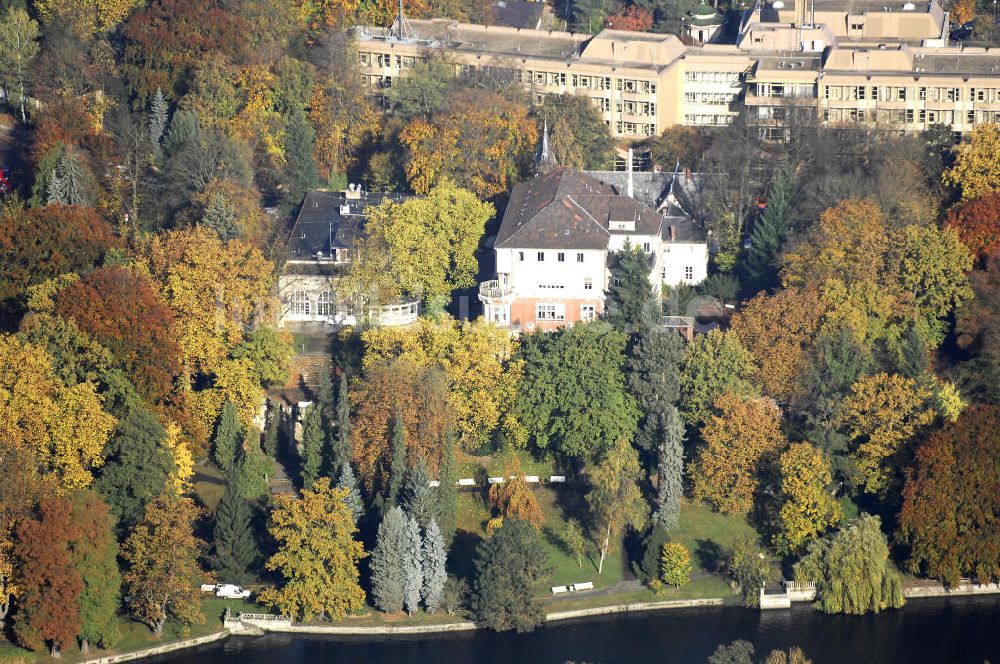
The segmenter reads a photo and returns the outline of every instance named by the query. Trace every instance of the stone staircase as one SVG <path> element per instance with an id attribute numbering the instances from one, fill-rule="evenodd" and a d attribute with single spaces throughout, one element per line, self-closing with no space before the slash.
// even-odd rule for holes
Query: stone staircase
<path id="1" fill-rule="evenodd" d="M 325 373 L 328 377 L 332 373 L 333 364 L 329 354 L 318 352 L 295 355 L 291 360 L 289 380 L 285 387 L 298 388 L 304 385 L 311 388 L 318 388 Z"/>

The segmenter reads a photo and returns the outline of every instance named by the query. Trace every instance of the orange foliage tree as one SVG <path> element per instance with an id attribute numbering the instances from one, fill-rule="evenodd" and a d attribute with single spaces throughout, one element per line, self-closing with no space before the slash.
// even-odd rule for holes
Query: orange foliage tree
<path id="1" fill-rule="evenodd" d="M 156 401 L 166 396 L 172 388 L 174 377 L 179 368 L 178 356 L 179 351 L 175 338 L 173 313 L 161 299 L 147 278 L 121 267 L 101 268 L 62 288 L 55 297 L 56 311 L 61 316 L 75 320 L 79 328 L 112 352 L 139 392 L 148 399 Z"/>
<path id="2" fill-rule="evenodd" d="M 781 413 L 772 399 L 757 397 L 747 397 L 726 393 L 718 398 L 714 405 L 717 413 L 708 418 L 700 432 L 704 443 L 690 469 L 695 498 L 709 500 L 715 508 L 724 513 L 746 513 L 752 508 L 754 494 L 758 486 L 760 476 L 766 467 L 786 445 L 786 440 L 780 428 Z"/>
<path id="3" fill-rule="evenodd" d="M 317 82 L 309 107 L 309 121 L 316 130 L 313 156 L 321 175 L 327 178 L 334 174 L 341 173 L 356 165 L 362 148 L 374 140 L 381 125 L 381 114 L 364 95 L 363 91 L 334 81 L 329 87 Z"/>
<path id="4" fill-rule="evenodd" d="M 521 468 L 520 459 L 515 454 L 505 466 L 503 472 L 503 482 L 490 485 L 489 492 L 489 499 L 498 516 L 490 521 L 488 528 L 490 533 L 501 526 L 504 520 L 516 518 L 527 522 L 539 529 L 545 520 L 537 499 L 533 491 L 526 481 L 526 477 Z"/>
<path id="5" fill-rule="evenodd" d="M 653 22 L 653 16 L 649 10 L 633 5 L 624 6 L 617 12 L 607 17 L 607 24 L 609 28 L 618 30 L 646 32 L 651 30 Z"/>
<path id="6" fill-rule="evenodd" d="M 525 173 L 530 164 L 537 137 L 537 125 L 528 117 L 528 107 L 491 92 L 469 89 L 456 94 L 445 109 L 428 121 L 416 117 L 402 131 L 400 138 L 408 153 L 405 170 L 409 184 L 417 194 L 425 194 L 444 178 L 448 178 L 463 188 L 473 190 L 482 200 L 507 191 L 512 181 Z"/>
<path id="7" fill-rule="evenodd" d="M 436 473 L 440 463 L 444 437 L 454 425 L 454 415 L 450 401 L 447 380 L 440 370 L 421 366 L 405 358 L 371 367 L 355 385 L 351 392 L 351 403 L 356 405 L 352 434 L 355 462 L 359 477 L 370 492 L 379 477 L 387 481 L 392 455 L 391 447 L 392 429 L 397 413 L 401 415 L 404 423 L 408 465 L 412 467 L 420 457 L 424 459 L 431 474 Z"/>
<path id="8" fill-rule="evenodd" d="M 961 242 L 979 259 L 1000 248 L 1000 191 L 991 191 L 981 196 L 962 203 L 949 210 L 945 224 L 956 231 Z"/>
<path id="9" fill-rule="evenodd" d="M 982 582 L 1000 580 L 1000 475 L 996 458 L 1000 447 L 1000 409 L 992 405 L 967 409 L 957 420 L 934 432 L 917 451 L 914 466 L 908 470 L 899 520 L 899 539 L 910 546 L 909 569 L 915 573 L 927 574 L 953 586 L 965 575 Z"/>

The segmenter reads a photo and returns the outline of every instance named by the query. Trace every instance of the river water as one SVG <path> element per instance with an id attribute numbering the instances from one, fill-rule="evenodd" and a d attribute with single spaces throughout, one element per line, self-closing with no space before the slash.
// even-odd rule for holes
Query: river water
<path id="1" fill-rule="evenodd" d="M 149 660 L 158 664 L 359 664 L 367 662 L 390 664 L 449 664 L 470 662 L 478 664 L 562 664 L 568 660 L 598 664 L 703 664 L 718 644 L 744 638 L 756 646 L 760 660 L 773 648 L 802 647 L 815 664 L 982 664 L 987 659 L 1000 664 L 1000 595 L 971 598 L 913 599 L 903 609 L 862 617 L 828 616 L 800 603 L 790 610 L 762 612 L 735 607 L 673 610 L 627 616 L 605 617 L 551 624 L 525 635 L 478 632 L 410 637 L 358 638 L 280 635 L 257 637 L 233 637 L 218 643 Z"/>

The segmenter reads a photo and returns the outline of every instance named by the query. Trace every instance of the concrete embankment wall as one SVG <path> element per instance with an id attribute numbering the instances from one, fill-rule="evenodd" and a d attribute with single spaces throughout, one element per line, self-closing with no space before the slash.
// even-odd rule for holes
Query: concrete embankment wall
<path id="1" fill-rule="evenodd" d="M 951 589 L 947 589 L 940 582 L 925 582 L 918 585 L 912 585 L 903 589 L 903 595 L 907 598 L 934 597 L 941 597 L 975 595 L 1000 594 L 1000 584 L 995 583 L 985 584 L 975 584 L 968 580 L 962 580 L 959 585 Z"/>
<path id="2" fill-rule="evenodd" d="M 88 659 L 81 664 L 113 664 L 164 654 L 178 650 L 194 647 L 220 640 L 230 635 L 226 629 L 222 631 L 200 637 L 178 641 L 133 652 Z"/>

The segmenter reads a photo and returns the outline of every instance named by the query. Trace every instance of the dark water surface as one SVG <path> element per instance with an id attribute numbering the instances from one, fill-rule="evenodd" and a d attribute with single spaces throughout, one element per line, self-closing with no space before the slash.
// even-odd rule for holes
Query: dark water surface
<path id="1" fill-rule="evenodd" d="M 552 624 L 526 635 L 479 632 L 413 637 L 358 638 L 280 635 L 257 637 L 232 637 L 224 642 L 145 661 L 161 664 L 287 664 L 326 663 L 445 664 L 472 662 L 479 664 L 562 664 L 568 660 L 598 664 L 703 664 L 718 644 L 743 639 L 753 642 L 761 659 L 772 649 L 800 645 L 815 664 L 866 664 L 963 663 L 982 664 L 987 659 L 1000 664 L 1000 595 L 970 598 L 910 600 L 904 609 L 863 617 L 826 616 L 801 603 L 791 610 L 761 612 L 734 607 L 673 610 L 622 617 L 609 617 Z"/>

